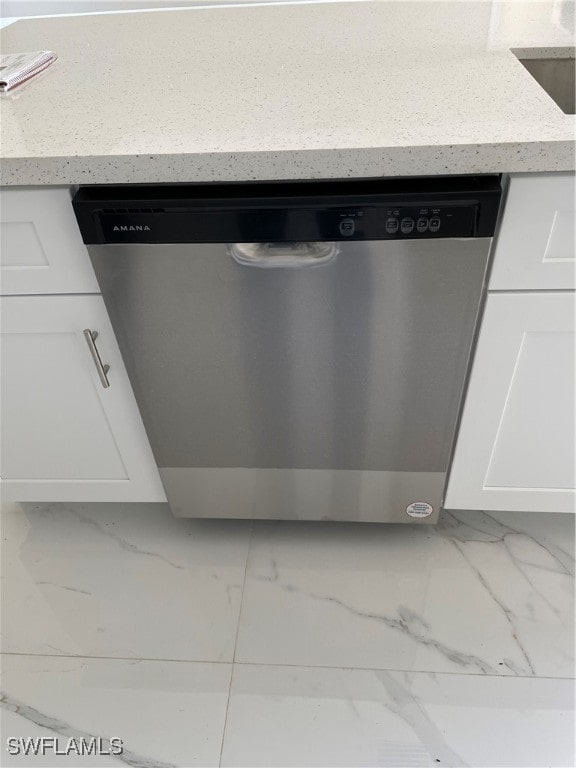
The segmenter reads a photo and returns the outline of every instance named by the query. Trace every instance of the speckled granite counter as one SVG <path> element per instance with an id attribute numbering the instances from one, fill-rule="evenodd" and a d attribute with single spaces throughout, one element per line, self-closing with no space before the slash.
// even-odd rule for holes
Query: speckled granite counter
<path id="1" fill-rule="evenodd" d="M 573 45 L 573 2 L 424 2 L 374 2 L 195 9 L 165 12 L 22 20 L 2 31 L 2 52 L 55 49 L 60 60 L 42 76 L 2 99 L 2 183 L 11 185 L 357 177 L 393 175 L 573 170 L 575 117 L 564 114 L 524 69 L 509 48 L 552 47 Z"/>

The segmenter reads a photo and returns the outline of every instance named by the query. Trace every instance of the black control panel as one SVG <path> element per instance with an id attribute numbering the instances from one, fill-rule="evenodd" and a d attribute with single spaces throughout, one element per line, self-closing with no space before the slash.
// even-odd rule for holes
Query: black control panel
<path id="1" fill-rule="evenodd" d="M 439 179 L 379 180 L 352 182 L 313 182 L 223 185 L 145 185 L 80 187 L 72 201 L 84 241 L 89 244 L 126 243 L 184 243 L 387 240 L 484 237 L 493 236 L 501 197 L 500 178 L 496 176 L 444 177 Z"/>
<path id="2" fill-rule="evenodd" d="M 440 235 L 444 237 L 457 236 L 451 233 L 463 232 L 467 233 L 473 230 L 476 211 L 476 206 L 452 207 L 424 206 L 425 207 L 409 208 L 403 207 L 386 209 L 386 232 L 393 235 L 398 234 L 402 236 L 419 236 L 428 237 L 432 235 Z"/>
<path id="3" fill-rule="evenodd" d="M 448 237 L 465 237 L 474 236 L 478 205 L 470 204 L 447 206 L 429 205 L 416 206 L 396 205 L 392 203 L 387 206 L 374 209 L 365 208 L 352 211 L 338 211 L 338 234 L 345 239 L 359 237 L 367 240 L 367 233 L 372 233 L 373 239 L 390 239 Z"/>

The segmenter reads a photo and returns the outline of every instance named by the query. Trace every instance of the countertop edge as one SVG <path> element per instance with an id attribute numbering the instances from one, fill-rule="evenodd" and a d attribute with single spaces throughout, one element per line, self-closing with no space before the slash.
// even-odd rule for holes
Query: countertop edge
<path id="1" fill-rule="evenodd" d="M 559 172 L 576 170 L 576 153 L 574 140 L 488 144 L 471 144 L 377 148 L 310 149 L 306 150 L 145 155 L 126 155 L 30 158 L 22 157 L 3 158 L 1 162 L 0 181 L 1 186 L 43 186 L 89 184 L 215 182 L 281 180 L 332 178 L 363 178 L 389 176 L 414 176 L 516 172 Z"/>

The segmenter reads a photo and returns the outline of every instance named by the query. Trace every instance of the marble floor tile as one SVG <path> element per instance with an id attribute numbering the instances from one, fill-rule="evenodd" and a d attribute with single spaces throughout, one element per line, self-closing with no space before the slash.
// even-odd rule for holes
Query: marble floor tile
<path id="1" fill-rule="evenodd" d="M 173 518 L 167 506 L 151 504 L 47 504 L 43 505 L 4 505 L 2 512 L 2 650 L 6 652 L 207 661 L 232 661 L 251 525 L 246 521 L 198 521 Z"/>
<path id="2" fill-rule="evenodd" d="M 26 766 L 52 766 L 56 768 L 88 766 L 128 765 L 134 768 L 172 768 L 176 766 L 219 766 L 231 670 L 230 664 L 20 656 L 3 655 L 2 660 L 2 696 L 0 700 L 0 720 L 3 735 L 2 764 L 6 768 Z M 65 750 L 71 738 L 78 744 L 100 737 L 104 748 L 110 750 L 109 740 L 114 737 L 122 740 L 124 752 L 121 756 L 57 756 L 51 750 L 44 756 L 8 755 L 6 739 L 33 739 L 38 737 L 58 737 L 58 749 Z"/>
<path id="3" fill-rule="evenodd" d="M 498 675 L 570 677 L 574 674 L 574 518 L 568 515 L 492 514 L 471 512 L 443 515 L 439 527 L 275 523 L 255 525 L 252 537 L 235 658 L 238 662 L 368 668 Z"/>
<path id="4" fill-rule="evenodd" d="M 314 668 L 234 665 L 221 765 L 228 768 L 244 766 L 274 768 L 287 765 L 291 768 L 385 766 L 417 766 L 493 768 L 574 766 L 574 689 L 571 681 L 546 679 Z"/>

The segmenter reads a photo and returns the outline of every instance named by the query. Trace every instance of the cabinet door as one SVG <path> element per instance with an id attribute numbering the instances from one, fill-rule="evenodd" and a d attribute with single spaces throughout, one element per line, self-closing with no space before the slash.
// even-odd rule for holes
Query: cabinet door
<path id="1" fill-rule="evenodd" d="M 4 499 L 22 501 L 165 501 L 165 496 L 144 429 L 102 299 L 98 296 L 53 296 L 49 297 L 2 297 L 1 356 L 1 381 L 1 459 L 2 493 Z M 110 366 L 108 373 L 109 388 L 104 388 L 83 329 L 99 333 L 95 341 L 102 362 Z"/>
<path id="2" fill-rule="evenodd" d="M 501 226 L 496 240 L 494 259 L 488 289 L 509 291 L 525 289 L 542 290 L 550 289 L 569 290 L 575 288 L 576 262 L 575 231 L 576 210 L 575 195 L 576 176 L 572 173 L 553 173 L 549 174 L 513 174 L 510 179 Z"/>
<path id="3" fill-rule="evenodd" d="M 575 334 L 574 329 L 575 293 L 543 293 L 492 294 L 488 297 L 472 369 L 450 474 L 445 503 L 446 508 L 467 509 L 573 512 L 576 504 L 575 423 Z"/>
<path id="4" fill-rule="evenodd" d="M 5 189 L 1 193 L 0 216 L 0 287 L 2 294 L 39 294 L 98 293 L 99 289 L 87 251 L 80 234 L 74 215 L 68 188 L 43 188 Z"/>

